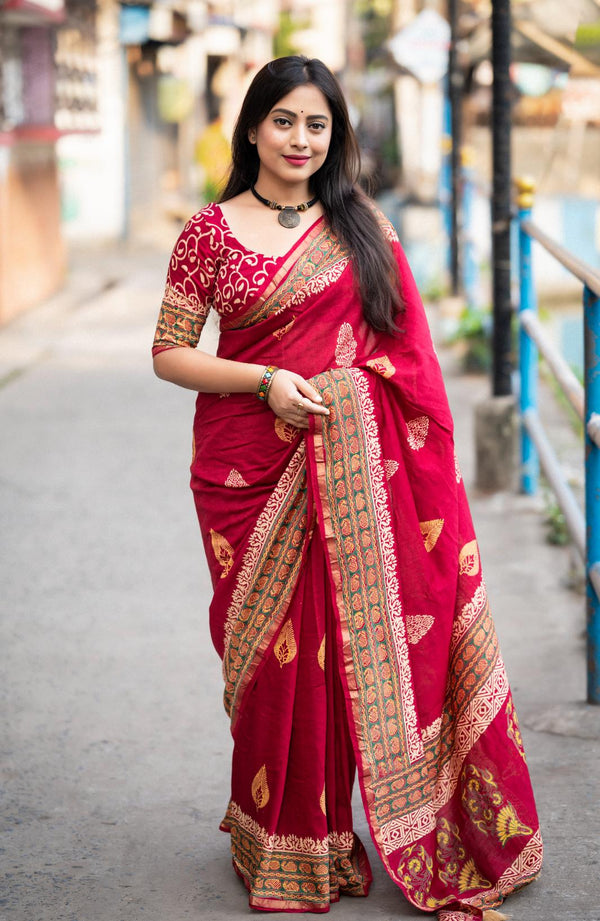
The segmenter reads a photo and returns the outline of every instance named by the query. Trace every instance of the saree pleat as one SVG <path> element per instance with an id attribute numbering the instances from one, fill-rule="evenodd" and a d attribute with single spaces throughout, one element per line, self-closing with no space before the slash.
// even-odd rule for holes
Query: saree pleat
<path id="1" fill-rule="evenodd" d="M 231 832 L 233 863 L 248 889 L 251 907 L 279 911 L 325 911 L 341 892 L 366 896 L 371 878 L 366 854 L 352 830 L 351 793 L 355 770 L 353 750 L 347 730 L 337 662 L 333 612 L 328 597 L 323 549 L 317 533 L 311 542 L 304 570 L 286 614 L 286 618 L 265 659 L 265 663 L 235 727 L 231 800 L 221 829 Z M 250 818 L 257 812 L 259 824 Z"/>
<path id="2" fill-rule="evenodd" d="M 223 315 L 219 357 L 286 367 L 312 380 L 331 415 L 311 418 L 307 434 L 287 425 L 250 394 L 198 394 L 191 482 L 215 592 L 210 610 L 212 640 L 223 661 L 225 701 L 234 740 L 231 799 L 221 828 L 230 832 L 234 865 L 249 891 L 250 905 L 256 909 L 323 912 L 343 893 L 366 896 L 372 878 L 364 849 L 352 831 L 351 792 L 356 772 L 372 839 L 386 870 L 413 905 L 449 921 L 477 917 L 538 875 L 543 855 L 539 827 L 516 714 L 489 609 L 478 548 L 453 441 L 453 427 L 439 367 L 414 280 L 391 227 L 381 219 L 398 261 L 405 308 L 398 337 L 376 334 L 365 325 L 348 255 L 325 223 L 319 222 L 265 275 L 258 265 L 256 290 Z M 196 247 L 207 246 L 206 264 L 223 259 L 222 250 L 211 250 L 217 213 L 209 209 L 191 223 Z M 174 311 L 190 284 L 169 276 L 169 328 L 184 329 L 187 314 Z M 223 292 L 209 291 L 213 304 L 224 302 Z M 187 310 L 203 311 L 201 294 Z M 235 249 L 234 271 L 244 266 Z M 228 240 L 221 222 L 219 241 Z"/>

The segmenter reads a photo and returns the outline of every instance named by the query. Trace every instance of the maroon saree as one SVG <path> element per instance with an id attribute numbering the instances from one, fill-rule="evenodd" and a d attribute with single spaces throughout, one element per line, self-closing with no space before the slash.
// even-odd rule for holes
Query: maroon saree
<path id="1" fill-rule="evenodd" d="M 312 416 L 308 434 L 285 424 L 251 394 L 198 394 L 191 482 L 214 588 L 210 612 L 211 637 L 223 662 L 225 701 L 234 740 L 231 799 L 221 827 L 230 833 L 233 862 L 256 909 L 325 912 L 341 893 L 366 896 L 371 879 L 367 855 L 353 831 L 350 798 L 356 769 L 374 845 L 387 871 L 413 905 L 449 921 L 478 916 L 539 874 L 543 849 L 519 728 L 488 605 L 478 550 L 454 448 L 451 415 L 419 295 L 392 227 L 382 222 L 398 258 L 405 308 L 398 337 L 374 333 L 364 322 L 348 255 L 320 218 L 283 258 L 273 259 L 246 250 L 232 236 L 218 206 L 208 206 L 187 224 L 173 252 L 154 350 L 196 344 L 209 307 L 220 313 L 219 357 L 289 368 L 312 381 L 331 413 L 327 418 Z"/>

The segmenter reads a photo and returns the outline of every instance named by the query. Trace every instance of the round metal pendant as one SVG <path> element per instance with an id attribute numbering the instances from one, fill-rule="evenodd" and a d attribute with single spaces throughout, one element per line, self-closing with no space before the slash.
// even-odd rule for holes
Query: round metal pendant
<path id="1" fill-rule="evenodd" d="M 290 207 L 286 207 L 279 211 L 278 218 L 279 223 L 284 227 L 290 229 L 296 227 L 300 224 L 300 216 L 294 208 Z"/>

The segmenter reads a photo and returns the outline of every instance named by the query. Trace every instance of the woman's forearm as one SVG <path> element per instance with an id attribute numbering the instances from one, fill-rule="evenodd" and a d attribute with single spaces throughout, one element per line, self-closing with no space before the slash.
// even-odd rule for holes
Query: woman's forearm
<path id="1" fill-rule="evenodd" d="M 219 358 L 199 350 L 186 347 L 176 347 L 159 353 L 153 358 L 154 370 L 158 377 L 188 389 L 207 393 L 234 392 L 256 392 L 264 370 L 264 365 L 251 364 Z"/>

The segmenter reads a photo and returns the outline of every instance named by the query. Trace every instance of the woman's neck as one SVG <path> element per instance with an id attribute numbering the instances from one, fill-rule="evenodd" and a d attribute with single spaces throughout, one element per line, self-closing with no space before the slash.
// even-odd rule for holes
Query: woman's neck
<path id="1" fill-rule="evenodd" d="M 283 205 L 288 205 L 295 206 L 308 200 L 313 197 L 307 181 L 295 183 L 276 182 L 272 177 L 261 176 L 260 171 L 254 186 L 257 192 L 263 197 Z"/>

